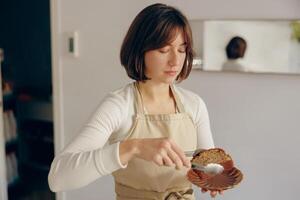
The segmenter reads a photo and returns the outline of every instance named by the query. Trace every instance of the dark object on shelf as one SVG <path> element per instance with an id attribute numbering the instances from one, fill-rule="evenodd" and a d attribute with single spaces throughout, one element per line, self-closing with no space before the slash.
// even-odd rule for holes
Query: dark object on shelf
<path id="1" fill-rule="evenodd" d="M 11 91 L 10 93 L 4 94 L 3 97 L 3 108 L 4 112 L 6 110 L 12 109 L 12 111 L 15 107 L 16 99 L 13 93 Z"/>
<path id="2" fill-rule="evenodd" d="M 5 145 L 6 153 L 7 154 L 13 151 L 17 151 L 16 150 L 18 146 L 18 139 L 16 138 L 14 139 L 13 139 L 9 141 L 7 141 Z"/>
<path id="3" fill-rule="evenodd" d="M 32 97 L 45 101 L 49 101 L 51 98 L 52 91 L 51 87 L 46 87 L 48 88 L 42 87 L 34 86 L 25 86 L 27 87 L 23 87 L 15 88 L 15 92 L 19 95 L 17 96 L 20 97 L 27 96 Z"/>
<path id="4" fill-rule="evenodd" d="M 50 101 L 46 101 L 38 99 L 31 97 L 30 101 L 29 99 L 26 100 L 18 98 L 18 99 L 16 103 L 18 117 L 19 121 L 28 120 L 32 120 L 45 121 L 52 122 L 53 120 L 53 113 L 52 102 Z"/>

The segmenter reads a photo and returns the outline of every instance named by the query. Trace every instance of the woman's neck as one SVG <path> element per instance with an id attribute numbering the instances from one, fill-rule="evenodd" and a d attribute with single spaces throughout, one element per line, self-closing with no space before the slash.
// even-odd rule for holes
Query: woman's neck
<path id="1" fill-rule="evenodd" d="M 172 93 L 170 90 L 170 84 L 162 83 L 154 83 L 150 81 L 145 81 L 147 82 L 138 82 L 138 86 L 142 96 L 143 96 L 144 99 L 147 99 L 153 102 L 158 102 L 166 100 L 170 100 L 168 99 L 172 98 Z"/>

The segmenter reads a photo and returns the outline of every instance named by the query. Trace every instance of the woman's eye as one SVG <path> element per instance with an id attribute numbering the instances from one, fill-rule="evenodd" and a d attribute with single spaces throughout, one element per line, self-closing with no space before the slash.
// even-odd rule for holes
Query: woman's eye
<path id="1" fill-rule="evenodd" d="M 160 49 L 159 52 L 164 53 L 170 52 L 169 51 L 169 49 Z"/>
<path id="2" fill-rule="evenodd" d="M 178 52 L 182 53 L 186 53 L 186 48 L 181 48 L 183 49 L 178 49 Z"/>

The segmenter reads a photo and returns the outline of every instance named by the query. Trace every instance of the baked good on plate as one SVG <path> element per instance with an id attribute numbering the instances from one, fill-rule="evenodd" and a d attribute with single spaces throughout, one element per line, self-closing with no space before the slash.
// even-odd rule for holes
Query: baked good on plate
<path id="1" fill-rule="evenodd" d="M 232 188 L 241 182 L 243 178 L 242 172 L 234 166 L 234 162 L 231 156 L 224 151 L 223 149 L 219 148 L 211 148 L 213 149 L 203 150 L 193 156 L 191 162 L 205 166 L 213 163 L 222 165 L 224 169 L 222 173 L 215 175 L 207 174 L 202 171 L 191 168 L 188 172 L 187 175 L 188 180 L 199 187 L 210 190 L 224 190 Z"/>

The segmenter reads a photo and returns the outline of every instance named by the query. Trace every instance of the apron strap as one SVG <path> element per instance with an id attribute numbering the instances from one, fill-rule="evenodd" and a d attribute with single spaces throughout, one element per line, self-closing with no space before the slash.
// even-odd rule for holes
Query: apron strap
<path id="1" fill-rule="evenodd" d="M 175 100 L 176 104 L 177 107 L 180 113 L 185 113 L 185 110 L 183 105 L 174 88 L 174 87 L 173 83 L 172 85 L 170 85 L 171 90 Z"/>
<path id="2" fill-rule="evenodd" d="M 134 82 L 134 95 L 135 99 L 134 104 L 135 110 L 137 114 L 144 114 L 144 109 L 143 102 L 141 96 L 141 94 L 138 88 L 137 82 Z"/>

